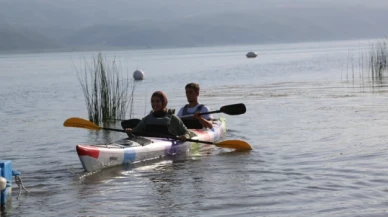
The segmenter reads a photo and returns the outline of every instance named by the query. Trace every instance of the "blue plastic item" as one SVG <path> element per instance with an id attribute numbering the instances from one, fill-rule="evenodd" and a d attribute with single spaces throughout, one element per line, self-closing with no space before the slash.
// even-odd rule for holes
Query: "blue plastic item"
<path id="1" fill-rule="evenodd" d="M 4 160 L 6 161 L 0 161 L 0 176 L 5 178 L 7 182 L 6 183 L 6 187 L 4 190 L 0 191 L 0 205 L 3 206 L 5 205 L 7 201 L 11 198 L 12 184 L 12 171 L 13 173 L 12 166 L 12 162 L 8 160 Z"/>

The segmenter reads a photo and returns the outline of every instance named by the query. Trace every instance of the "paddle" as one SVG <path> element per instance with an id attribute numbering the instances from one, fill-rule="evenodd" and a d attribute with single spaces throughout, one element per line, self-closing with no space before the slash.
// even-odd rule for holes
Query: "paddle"
<path id="1" fill-rule="evenodd" d="M 83 128 L 93 130 L 107 130 L 121 132 L 125 132 L 124 130 L 118 129 L 109 128 L 101 127 L 87 120 L 80 118 L 79 118 L 73 117 L 75 118 L 70 118 L 65 121 L 63 125 L 66 127 L 70 127 Z M 217 146 L 217 147 L 234 149 L 239 150 L 252 150 L 251 146 L 246 142 L 245 141 L 237 140 L 228 140 L 221 142 L 217 143 L 206 141 L 197 140 L 191 139 L 186 139 L 186 141 L 188 141 L 207 144 L 211 144 Z M 154 137 L 163 138 L 167 138 L 177 140 L 179 139 L 173 136 L 159 135 L 154 135 L 143 133 L 133 132 L 134 135 L 141 136 Z"/>
<path id="2" fill-rule="evenodd" d="M 125 120 L 121 121 L 121 125 L 123 129 L 129 128 L 133 128 L 137 126 L 141 121 L 140 119 L 128 119 L 130 120 Z"/>
<path id="3" fill-rule="evenodd" d="M 240 103 L 239 104 L 235 104 L 223 106 L 220 109 L 220 110 L 201 113 L 200 114 L 202 115 L 216 113 L 222 113 L 220 112 L 230 115 L 236 115 L 243 114 L 246 112 L 246 108 L 244 104 Z M 127 120 L 123 120 L 121 121 L 121 125 L 123 129 L 128 128 L 133 128 L 137 126 L 141 121 L 140 119 L 131 119 Z M 194 116 L 192 115 L 189 115 L 185 116 L 180 117 L 182 118 L 186 118 Z M 117 120 L 121 120 L 119 119 L 114 119 Z"/>
<path id="4" fill-rule="evenodd" d="M 85 129 L 96 130 L 105 130 L 121 132 L 125 132 L 125 130 L 110 128 L 101 127 L 97 125 L 92 122 L 81 118 L 74 117 L 66 120 L 63 125 L 66 127 L 85 128 Z"/>
<path id="5" fill-rule="evenodd" d="M 230 115 L 238 115 L 243 114 L 246 112 L 246 108 L 244 104 L 242 103 L 237 103 L 239 104 L 226 105 L 221 107 L 219 110 L 206 112 L 200 113 L 200 115 L 210 114 L 215 113 L 224 113 Z M 180 117 L 182 118 L 186 118 L 194 116 L 192 115 L 187 115 L 185 116 Z"/>

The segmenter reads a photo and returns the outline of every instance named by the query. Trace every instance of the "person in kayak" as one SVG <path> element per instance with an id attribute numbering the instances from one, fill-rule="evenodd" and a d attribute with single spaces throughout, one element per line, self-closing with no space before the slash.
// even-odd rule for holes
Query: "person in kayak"
<path id="1" fill-rule="evenodd" d="M 200 92 L 200 88 L 199 84 L 194 83 L 190 83 L 185 86 L 185 88 L 187 100 L 189 104 L 187 104 L 180 109 L 177 115 L 181 118 L 186 127 L 190 129 L 200 129 L 204 127 L 206 128 L 213 129 L 212 122 L 213 117 L 209 114 L 204 115 L 200 115 L 200 113 L 209 112 L 210 109 L 206 106 L 198 102 L 199 92 Z M 190 117 L 185 117 L 183 116 L 188 116 L 191 115 Z"/>
<path id="2" fill-rule="evenodd" d="M 132 132 L 147 133 L 155 135 L 163 135 L 168 136 L 170 135 L 177 136 L 179 140 L 184 141 L 190 138 L 189 132 L 184 124 L 180 118 L 173 114 L 169 113 L 166 107 L 168 102 L 166 95 L 162 91 L 157 91 L 152 94 L 151 99 L 152 112 L 142 119 L 140 123 L 136 127 L 132 128 L 126 128 L 125 131 L 130 137 Z"/>

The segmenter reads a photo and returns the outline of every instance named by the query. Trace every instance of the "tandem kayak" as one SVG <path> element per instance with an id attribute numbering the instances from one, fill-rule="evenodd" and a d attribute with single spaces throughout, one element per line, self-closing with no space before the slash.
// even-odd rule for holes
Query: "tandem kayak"
<path id="1" fill-rule="evenodd" d="M 205 144 L 192 141 L 183 142 L 166 138 L 144 137 L 140 137 L 136 137 L 123 139 L 112 143 L 99 145 L 86 145 L 80 144 L 76 146 L 77 153 L 84 169 L 88 172 L 100 170 L 104 168 L 125 164 L 131 164 L 155 159 L 170 155 L 173 155 L 190 152 L 193 150 L 205 150 L 213 148 L 213 145 Z M 211 142 L 217 142 L 226 132 L 226 121 L 224 117 L 213 121 L 213 129 L 189 129 L 192 135 L 191 140 L 199 140 Z"/>

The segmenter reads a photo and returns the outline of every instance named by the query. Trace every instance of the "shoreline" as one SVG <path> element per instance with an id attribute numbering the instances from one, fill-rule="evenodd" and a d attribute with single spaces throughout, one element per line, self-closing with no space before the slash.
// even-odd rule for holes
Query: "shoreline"
<path id="1" fill-rule="evenodd" d="M 313 43 L 326 42 L 337 42 L 352 41 L 356 41 L 379 40 L 384 38 L 383 36 L 379 38 L 353 38 L 349 39 L 327 40 L 319 40 L 297 41 L 269 42 L 247 43 L 225 44 L 210 44 L 208 45 L 204 44 L 200 45 L 176 46 L 155 46 L 151 47 L 151 46 L 146 47 L 142 46 L 136 47 L 92 47 L 70 48 L 61 48 L 34 50 L 16 50 L 4 51 L 0 50 L 0 55 L 7 55 L 28 54 L 51 53 L 60 53 L 83 52 L 92 52 L 115 51 L 145 50 L 178 49 L 182 49 L 199 48 L 208 47 L 241 46 L 246 46 L 253 45 L 251 46 L 264 45 L 289 44 Z"/>

